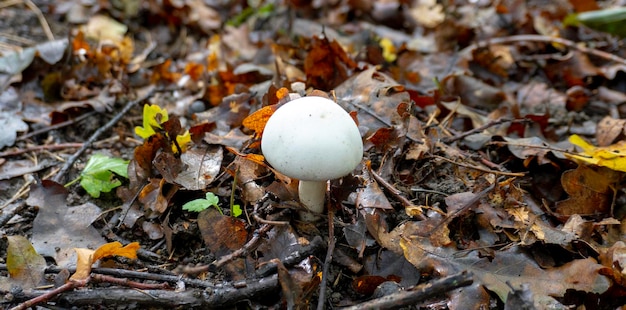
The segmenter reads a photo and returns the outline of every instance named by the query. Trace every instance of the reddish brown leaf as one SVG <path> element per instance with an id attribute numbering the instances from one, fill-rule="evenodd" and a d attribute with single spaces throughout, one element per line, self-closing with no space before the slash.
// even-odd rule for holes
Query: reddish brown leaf
<path id="1" fill-rule="evenodd" d="M 311 43 L 311 47 L 304 62 L 304 69 L 307 76 L 307 85 L 324 90 L 330 90 L 346 80 L 349 76 L 349 71 L 357 67 L 357 65 L 345 52 L 338 42 L 329 40 L 325 37 L 323 38 L 313 37 Z"/>

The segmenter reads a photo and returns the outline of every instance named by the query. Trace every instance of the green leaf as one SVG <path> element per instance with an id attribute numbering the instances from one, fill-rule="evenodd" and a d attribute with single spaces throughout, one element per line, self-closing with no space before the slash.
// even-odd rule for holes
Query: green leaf
<path id="1" fill-rule="evenodd" d="M 217 207 L 219 203 L 219 199 L 216 195 L 211 192 L 207 192 L 206 195 L 206 201 L 211 205 L 209 206 L 213 206 Z"/>
<path id="2" fill-rule="evenodd" d="M 128 179 L 127 169 L 129 161 L 118 158 L 111 158 L 101 154 L 94 154 L 87 163 L 80 176 L 80 184 L 92 197 L 97 198 L 99 197 L 101 192 L 109 192 L 113 189 L 121 185 L 121 181 L 114 178 L 113 172 L 118 175 Z"/>
<path id="3" fill-rule="evenodd" d="M 216 208 L 221 214 L 222 212 L 218 204 L 220 199 L 214 194 L 210 192 L 206 192 L 206 198 L 202 199 L 196 199 L 188 202 L 183 205 L 181 209 L 192 212 L 200 212 L 207 209 L 212 206 Z"/>
<path id="4" fill-rule="evenodd" d="M 626 37 L 626 8 L 613 8 L 611 9 L 590 11 L 577 14 L 572 14 L 566 17 L 563 22 L 565 26 L 583 24 L 588 27 L 597 30 L 622 37 Z"/>
<path id="5" fill-rule="evenodd" d="M 240 205 L 238 204 L 236 204 L 232 206 L 231 211 L 231 215 L 234 217 L 239 217 L 243 212 Z"/>

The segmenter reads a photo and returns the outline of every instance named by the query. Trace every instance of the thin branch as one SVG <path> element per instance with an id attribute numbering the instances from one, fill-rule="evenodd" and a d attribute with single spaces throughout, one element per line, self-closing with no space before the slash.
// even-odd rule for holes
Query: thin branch
<path id="1" fill-rule="evenodd" d="M 467 286 L 473 283 L 472 274 L 465 271 L 464 272 L 425 283 L 408 290 L 395 293 L 372 300 L 356 305 L 350 307 L 342 308 L 344 310 L 371 309 L 395 309 L 412 305 L 449 291 L 462 287 Z"/>
<path id="2" fill-rule="evenodd" d="M 331 264 L 336 243 L 336 238 L 334 235 L 334 210 L 329 209 L 328 214 L 328 222 L 329 226 L 328 231 L 329 231 L 327 251 L 323 267 L 322 277 L 320 285 L 319 295 L 318 299 L 317 310 L 321 310 L 325 309 L 326 297 L 326 291 L 328 284 L 328 276 Z"/>
<path id="3" fill-rule="evenodd" d="M 23 0 L 25 5 L 35 13 L 40 23 L 45 34 L 49 41 L 53 41 L 54 40 L 54 36 L 47 21 L 44 16 L 40 9 L 30 0 Z"/>
<path id="4" fill-rule="evenodd" d="M 490 45 L 515 43 L 520 42 L 539 42 L 560 44 L 587 54 L 593 55 L 607 60 L 626 65 L 626 59 L 617 56 L 594 48 L 589 48 L 584 46 L 579 43 L 569 40 L 561 38 L 542 35 L 513 35 L 515 36 L 500 37 L 488 39 L 469 45 L 460 52 L 461 57 L 469 57 L 473 50 Z"/>
<path id="5" fill-rule="evenodd" d="M 433 157 L 439 159 L 444 160 L 456 165 L 467 168 L 476 170 L 487 173 L 492 173 L 492 174 L 509 176 L 522 177 L 526 175 L 526 173 L 504 172 L 502 171 L 492 170 L 476 166 L 474 166 L 452 160 L 441 156 L 435 155 L 433 155 Z"/>
<path id="6" fill-rule="evenodd" d="M 75 124 L 95 114 L 96 114 L 95 110 L 90 112 L 86 113 L 74 119 L 72 119 L 53 125 L 19 136 L 16 140 L 21 141 L 31 137 L 37 135 L 50 131 L 62 128 L 70 125 Z"/>
<path id="7" fill-rule="evenodd" d="M 79 148 L 83 146 L 83 143 L 63 143 L 59 144 L 40 145 L 27 148 L 20 149 L 13 151 L 8 151 L 0 153 L 0 158 L 4 157 L 8 157 L 20 155 L 25 153 L 34 152 L 38 152 L 44 150 L 56 150 L 70 148 Z"/>

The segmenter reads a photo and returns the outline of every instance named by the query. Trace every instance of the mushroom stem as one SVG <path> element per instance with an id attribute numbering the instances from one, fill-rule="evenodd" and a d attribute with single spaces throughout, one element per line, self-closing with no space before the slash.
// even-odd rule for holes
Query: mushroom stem
<path id="1" fill-rule="evenodd" d="M 327 188 L 328 181 L 306 181 L 300 180 L 298 189 L 299 193 L 300 202 L 310 211 L 315 214 L 319 214 L 323 213 L 324 209 L 325 201 L 325 195 Z"/>

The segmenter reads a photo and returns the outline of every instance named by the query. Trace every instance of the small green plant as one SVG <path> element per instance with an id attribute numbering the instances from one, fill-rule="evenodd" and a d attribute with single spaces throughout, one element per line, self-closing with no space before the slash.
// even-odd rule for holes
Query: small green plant
<path id="1" fill-rule="evenodd" d="M 98 198 L 102 192 L 109 192 L 113 189 L 121 185 L 121 180 L 114 178 L 114 173 L 119 176 L 126 178 L 128 178 L 127 170 L 129 161 L 118 158 L 112 158 L 102 154 L 94 154 L 88 161 L 85 167 L 81 172 L 79 177 L 65 185 L 66 188 L 79 181 L 81 186 L 86 190 L 88 194 L 95 198 Z"/>
<path id="2" fill-rule="evenodd" d="M 216 208 L 222 215 L 223 213 L 221 209 L 218 204 L 219 203 L 219 199 L 216 195 L 211 192 L 206 192 L 206 198 L 202 199 L 196 199 L 188 202 L 183 205 L 181 209 L 192 212 L 200 212 L 207 209 L 212 206 Z"/>

